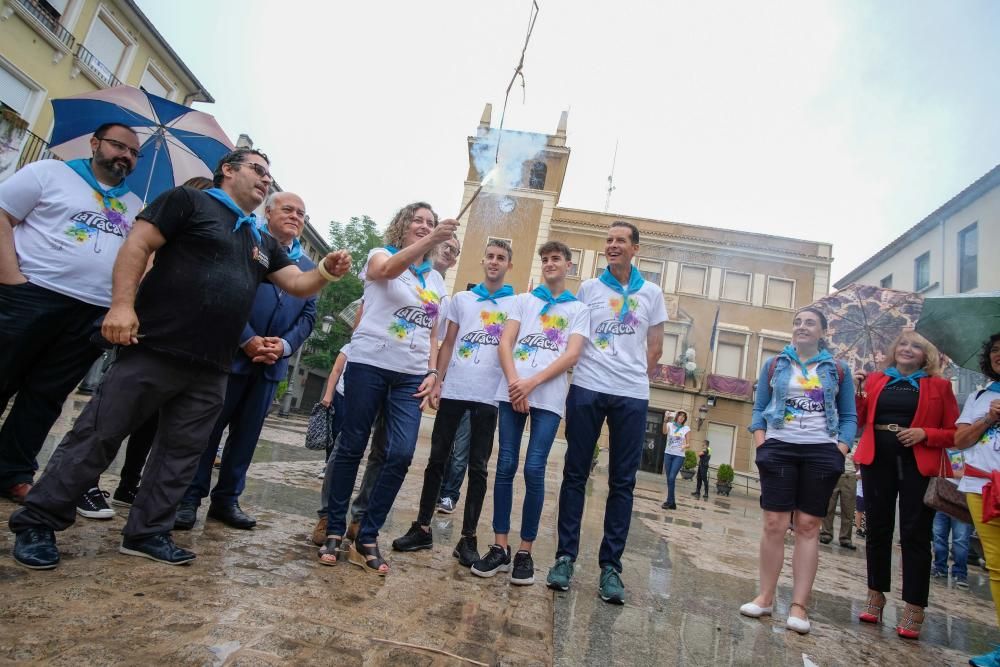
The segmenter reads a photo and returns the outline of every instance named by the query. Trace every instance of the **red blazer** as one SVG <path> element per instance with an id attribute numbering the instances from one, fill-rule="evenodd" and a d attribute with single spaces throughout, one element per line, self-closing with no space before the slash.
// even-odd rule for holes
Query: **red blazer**
<path id="1" fill-rule="evenodd" d="M 941 476 L 943 449 L 954 446 L 955 423 L 959 415 L 958 405 L 953 393 L 951 382 L 941 377 L 926 377 L 919 380 L 920 387 L 918 404 L 910 428 L 922 428 L 927 434 L 926 440 L 912 447 L 920 473 L 927 477 Z M 866 395 L 856 397 L 858 425 L 864 429 L 854 454 L 854 463 L 863 465 L 872 464 L 875 454 L 873 422 L 878 398 L 890 378 L 881 372 L 874 372 L 868 376 L 865 382 Z M 952 477 L 951 467 L 948 461 L 944 461 L 945 476 Z"/>

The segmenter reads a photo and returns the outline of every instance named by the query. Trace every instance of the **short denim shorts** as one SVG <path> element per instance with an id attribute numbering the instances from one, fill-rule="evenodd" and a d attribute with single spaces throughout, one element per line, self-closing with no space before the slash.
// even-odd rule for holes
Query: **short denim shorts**
<path id="1" fill-rule="evenodd" d="M 828 504 L 840 476 L 845 472 L 845 457 L 834 442 L 809 444 L 787 443 L 771 437 L 756 449 L 755 462 L 759 472 L 761 488 L 760 506 L 764 511 L 783 512 L 799 511 L 820 518 L 826 517 Z"/>

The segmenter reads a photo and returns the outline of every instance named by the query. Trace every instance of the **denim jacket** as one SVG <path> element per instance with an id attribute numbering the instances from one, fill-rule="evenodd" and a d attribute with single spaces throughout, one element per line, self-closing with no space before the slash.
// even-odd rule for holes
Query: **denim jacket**
<path id="1" fill-rule="evenodd" d="M 835 360 L 823 360 L 815 367 L 824 391 L 824 406 L 829 434 L 838 441 L 846 444 L 849 448 L 853 446 L 857 428 L 857 419 L 852 375 L 849 368 L 844 367 L 843 380 L 839 378 Z M 772 362 L 769 358 L 763 365 L 758 379 L 751 424 L 748 429 L 751 433 L 769 428 L 780 429 L 784 427 L 784 417 L 785 401 L 792 372 L 792 362 L 786 355 L 779 354 L 769 383 L 768 377 Z"/>

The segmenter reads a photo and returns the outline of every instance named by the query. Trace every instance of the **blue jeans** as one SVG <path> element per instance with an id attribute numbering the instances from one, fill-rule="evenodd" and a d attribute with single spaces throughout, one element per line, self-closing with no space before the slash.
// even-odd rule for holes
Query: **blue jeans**
<path id="1" fill-rule="evenodd" d="M 675 488 L 676 478 L 684 463 L 684 456 L 679 456 L 671 454 L 667 454 L 664 458 L 664 469 L 666 476 L 668 493 L 666 503 L 669 504 L 675 504 Z"/>
<path id="2" fill-rule="evenodd" d="M 457 503 L 461 495 L 461 489 L 469 463 L 469 450 L 471 435 L 471 426 L 470 417 L 467 412 L 462 418 L 456 434 L 451 455 L 447 465 L 444 479 L 441 490 L 441 499 L 448 498 L 452 499 L 453 505 Z"/>
<path id="3" fill-rule="evenodd" d="M 561 420 L 559 415 L 551 411 L 530 407 L 531 427 L 524 467 L 524 475 L 526 492 L 523 503 L 520 537 L 523 541 L 532 542 L 536 539 L 539 521 L 544 501 L 544 487 L 547 459 Z M 496 534 L 505 535 L 510 532 L 510 517 L 513 499 L 513 481 L 518 467 L 522 437 L 528 414 L 516 412 L 510 402 L 499 402 L 499 448 L 494 489 L 493 529 Z"/>
<path id="4" fill-rule="evenodd" d="M 610 438 L 608 477 L 609 490 L 605 508 L 604 535 L 600 548 L 599 561 L 601 566 L 610 565 L 620 572 L 622 555 L 629 531 L 633 502 L 633 491 L 643 448 L 648 401 L 639 399 L 596 392 L 573 384 L 567 396 L 565 429 L 567 444 L 559 502 L 557 558 L 566 556 L 575 562 L 579 549 L 579 542 L 586 487 L 594 451 L 605 419 L 608 423 Z"/>
<path id="5" fill-rule="evenodd" d="M 358 540 L 363 544 L 374 543 L 401 486 L 413 457 L 421 419 L 420 400 L 414 397 L 425 376 L 392 371 L 365 364 L 348 362 L 345 371 L 345 417 L 338 447 L 334 457 L 328 499 L 328 535 L 343 535 L 346 529 L 346 515 L 361 459 L 364 454 L 375 418 L 380 408 L 385 412 L 387 439 L 386 459 L 374 485 L 366 514 L 360 525 Z"/>
<path id="6" fill-rule="evenodd" d="M 951 574 L 954 579 L 967 579 L 967 563 L 972 525 L 958 520 L 943 512 L 937 512 L 934 519 L 933 528 L 934 571 L 947 574 L 948 570 L 949 538 L 951 532 L 951 551 L 953 562 Z"/>

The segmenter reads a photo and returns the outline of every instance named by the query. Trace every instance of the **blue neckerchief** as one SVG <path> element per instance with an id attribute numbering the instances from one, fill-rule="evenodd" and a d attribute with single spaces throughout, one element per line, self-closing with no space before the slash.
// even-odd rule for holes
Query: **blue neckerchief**
<path id="1" fill-rule="evenodd" d="M 412 264 L 409 265 L 409 269 L 415 274 L 423 288 L 426 288 L 426 281 L 424 276 L 432 270 L 433 266 L 429 260 L 425 260 L 422 264 L 418 265 Z M 398 248 L 392 245 L 384 245 L 385 249 L 389 251 L 392 255 L 396 254 L 399 250 Z"/>
<path id="2" fill-rule="evenodd" d="M 245 224 L 249 225 L 252 235 L 257 243 L 261 243 L 261 234 L 257 227 L 257 219 L 254 213 L 246 214 L 232 199 L 228 193 L 221 189 L 214 187 L 203 192 L 225 205 L 228 209 L 237 215 L 237 219 L 233 231 L 236 232 Z"/>
<path id="3" fill-rule="evenodd" d="M 989 391 L 1000 393 L 1000 382 L 995 381 L 988 384 L 984 390 Z"/>
<path id="4" fill-rule="evenodd" d="M 599 278 L 600 282 L 619 294 L 623 296 L 623 303 L 622 308 L 619 314 L 619 319 L 623 319 L 630 309 L 629 302 L 629 297 L 639 291 L 645 282 L 638 270 L 633 266 L 631 269 L 628 285 L 623 287 L 611 272 L 607 266 Z"/>
<path id="5" fill-rule="evenodd" d="M 928 376 L 925 370 L 921 369 L 909 375 L 903 375 L 895 366 L 891 366 L 885 369 L 884 374 L 892 379 L 888 382 L 886 386 L 890 386 L 900 382 L 906 382 L 916 389 L 920 389 L 917 380 Z"/>
<path id="6" fill-rule="evenodd" d="M 294 238 L 292 242 L 291 247 L 287 252 L 289 257 L 293 262 L 297 262 L 303 255 L 300 242 L 298 238 Z M 270 232 L 266 224 L 259 224 L 257 227 L 259 231 L 271 236 Z"/>
<path id="7" fill-rule="evenodd" d="M 506 284 L 491 294 L 482 282 L 473 287 L 470 291 L 478 296 L 477 303 L 488 300 L 496 304 L 498 298 L 510 297 L 514 295 L 514 291 L 511 285 Z"/>
<path id="8" fill-rule="evenodd" d="M 114 198 L 119 198 L 130 192 L 130 190 L 124 179 L 116 186 L 106 189 L 98 182 L 92 171 L 91 160 L 87 159 L 74 159 L 64 163 L 75 172 L 102 197 L 103 206 L 110 211 L 111 205 L 110 199 Z"/>
<path id="9" fill-rule="evenodd" d="M 539 315 L 545 315 L 549 308 L 556 304 L 572 302 L 577 300 L 575 296 L 566 289 L 557 297 L 553 296 L 551 291 L 546 285 L 542 284 L 533 289 L 531 294 L 545 302 L 545 303 Z"/>
<path id="10" fill-rule="evenodd" d="M 819 353 L 804 362 L 800 359 L 794 346 L 789 344 L 783 348 L 782 353 L 788 357 L 792 362 L 797 364 L 801 369 L 804 376 L 808 377 L 808 366 L 814 363 L 818 363 L 825 360 L 832 360 L 833 358 L 829 351 L 825 349 L 819 351 Z"/>

